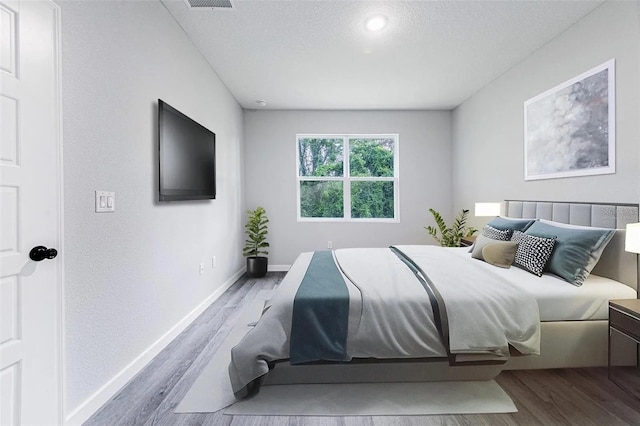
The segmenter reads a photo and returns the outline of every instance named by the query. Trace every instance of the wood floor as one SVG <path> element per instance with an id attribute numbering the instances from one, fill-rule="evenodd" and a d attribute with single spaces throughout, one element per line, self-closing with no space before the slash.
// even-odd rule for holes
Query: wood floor
<path id="1" fill-rule="evenodd" d="M 320 426 L 341 425 L 365 426 L 372 425 L 592 425 L 640 425 L 640 400 L 630 395 L 608 380 L 605 368 L 516 371 L 502 372 L 496 380 L 510 396 L 518 409 L 518 413 L 482 415 L 350 417 L 297 417 L 227 416 L 221 413 L 191 414 L 175 414 L 174 410 L 231 329 L 241 306 L 254 298 L 259 290 L 275 288 L 285 273 L 270 273 L 264 278 L 255 280 L 243 277 L 210 306 L 192 325 L 179 336 L 117 394 L 94 415 L 84 425 L 298 425 Z"/>

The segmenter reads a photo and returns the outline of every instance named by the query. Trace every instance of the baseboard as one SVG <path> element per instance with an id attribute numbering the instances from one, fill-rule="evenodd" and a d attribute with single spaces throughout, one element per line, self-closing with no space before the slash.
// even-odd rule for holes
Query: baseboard
<path id="1" fill-rule="evenodd" d="M 82 424 L 94 414 L 120 390 L 130 380 L 137 374 L 157 355 L 174 339 L 183 331 L 203 312 L 231 286 L 235 282 L 245 273 L 245 266 L 224 283 L 221 287 L 216 290 L 199 305 L 128 365 L 78 407 L 66 416 L 65 421 L 65 425 L 73 426 Z"/>
<path id="2" fill-rule="evenodd" d="M 271 272 L 286 272 L 290 270 L 291 265 L 268 265 L 268 271 Z"/>

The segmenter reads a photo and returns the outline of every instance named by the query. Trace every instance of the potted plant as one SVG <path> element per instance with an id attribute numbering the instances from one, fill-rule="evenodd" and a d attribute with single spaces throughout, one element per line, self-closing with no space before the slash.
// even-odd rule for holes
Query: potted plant
<path id="1" fill-rule="evenodd" d="M 255 210 L 247 210 L 248 217 L 245 229 L 247 236 L 243 250 L 243 254 L 247 259 L 247 276 L 255 278 L 264 276 L 267 272 L 268 258 L 262 255 L 268 255 L 266 248 L 270 245 L 265 239 L 268 233 L 267 224 L 269 220 L 263 207 L 258 206 Z"/>
<path id="2" fill-rule="evenodd" d="M 444 247 L 459 247 L 462 238 L 471 236 L 478 230 L 471 227 L 467 228 L 466 225 L 467 216 L 470 210 L 466 209 L 462 209 L 456 216 L 452 227 L 448 227 L 439 213 L 433 209 L 429 209 L 429 211 L 433 216 L 437 226 L 437 228 L 430 226 L 425 227 L 429 235 L 430 235 Z M 438 231 L 440 231 L 440 236 L 438 236 Z"/>

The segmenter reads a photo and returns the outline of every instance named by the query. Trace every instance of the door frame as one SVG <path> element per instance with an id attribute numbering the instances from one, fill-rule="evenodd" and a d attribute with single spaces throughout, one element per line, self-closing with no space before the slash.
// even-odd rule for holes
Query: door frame
<path id="1" fill-rule="evenodd" d="M 66 411 L 65 402 L 66 398 L 65 387 L 66 370 L 65 365 L 65 332 L 64 325 L 65 321 L 64 284 L 65 271 L 64 228 L 64 194 L 63 129 L 62 75 L 62 30 L 61 7 L 53 0 L 39 0 L 44 4 L 52 9 L 54 16 L 55 28 L 53 36 L 54 42 L 53 48 L 54 66 L 55 107 L 56 125 L 53 141 L 56 154 L 52 160 L 55 161 L 56 179 L 54 184 L 57 202 L 56 206 L 58 221 L 57 227 L 56 244 L 59 250 L 57 274 L 53 283 L 56 287 L 56 305 L 57 318 L 55 318 L 55 326 L 57 335 L 55 352 L 57 357 L 56 363 L 57 367 L 56 375 L 57 383 L 57 420 L 60 425 L 65 424 Z"/>

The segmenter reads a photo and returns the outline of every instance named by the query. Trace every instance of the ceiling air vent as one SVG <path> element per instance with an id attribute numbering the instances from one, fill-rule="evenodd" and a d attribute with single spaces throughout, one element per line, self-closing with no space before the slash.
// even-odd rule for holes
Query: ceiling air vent
<path id="1" fill-rule="evenodd" d="M 231 0 L 186 0 L 189 5 L 193 8 L 232 8 Z"/>

